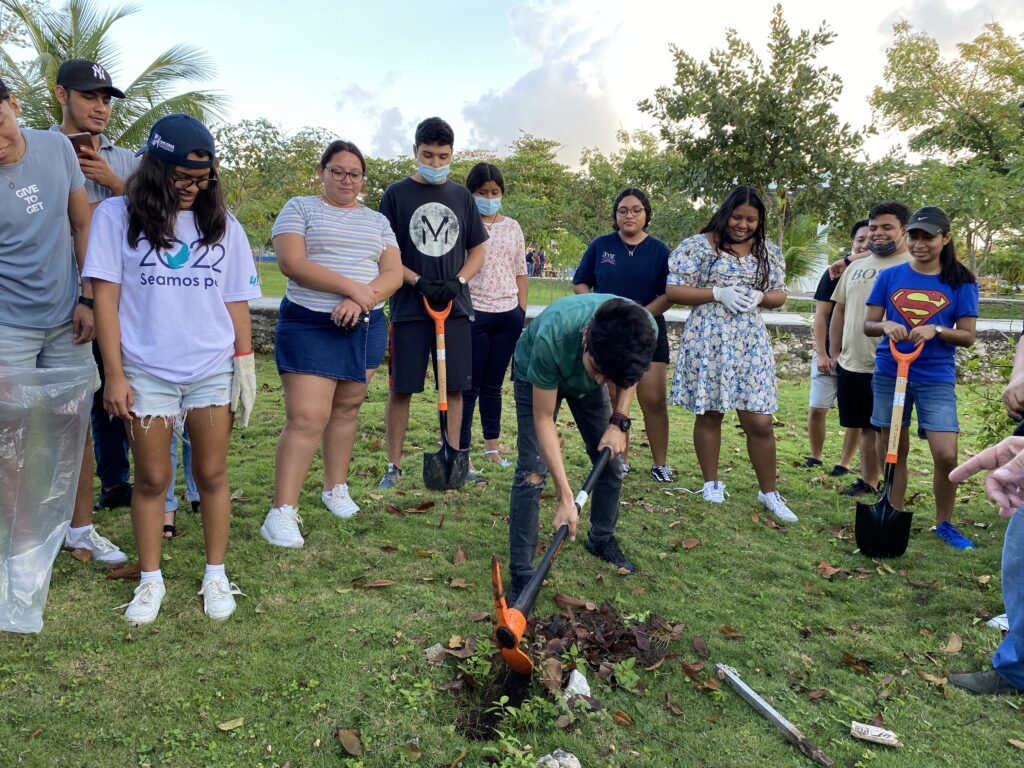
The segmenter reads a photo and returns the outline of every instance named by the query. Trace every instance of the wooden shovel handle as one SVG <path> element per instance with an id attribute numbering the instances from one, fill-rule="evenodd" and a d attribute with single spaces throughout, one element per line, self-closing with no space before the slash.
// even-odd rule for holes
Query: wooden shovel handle
<path id="1" fill-rule="evenodd" d="M 916 345 L 914 350 L 908 353 L 900 352 L 893 340 L 889 339 L 890 351 L 897 363 L 897 372 L 895 384 L 889 439 L 885 460 L 886 464 L 896 464 L 898 460 L 898 451 L 900 435 L 902 427 L 902 418 L 905 407 L 905 396 L 910 365 L 921 354 L 924 345 L 922 341 Z"/>
<path id="2" fill-rule="evenodd" d="M 434 320 L 436 339 L 436 361 L 438 396 L 438 410 L 443 412 L 448 410 L 447 397 L 446 351 L 445 342 L 444 324 L 451 312 L 453 303 L 449 301 L 443 310 L 434 310 L 424 295 L 423 302 L 429 316 Z"/>

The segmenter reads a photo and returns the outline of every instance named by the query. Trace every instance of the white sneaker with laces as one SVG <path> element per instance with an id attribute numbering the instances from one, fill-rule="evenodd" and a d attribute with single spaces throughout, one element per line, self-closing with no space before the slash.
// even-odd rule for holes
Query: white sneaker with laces
<path id="1" fill-rule="evenodd" d="M 216 620 L 226 619 L 234 613 L 236 605 L 233 595 L 244 595 L 235 583 L 228 581 L 227 576 L 205 576 L 198 594 L 203 595 L 204 605 L 204 611 L 209 618 Z"/>
<path id="2" fill-rule="evenodd" d="M 162 580 L 155 580 L 142 583 L 135 589 L 133 598 L 130 602 L 120 606 L 116 609 L 125 608 L 124 616 L 130 625 L 135 626 L 151 623 L 156 619 L 166 590 Z"/>
<path id="3" fill-rule="evenodd" d="M 340 518 L 348 518 L 358 513 L 360 509 L 357 504 L 353 501 L 350 495 L 347 483 L 335 485 L 331 491 L 322 491 L 322 499 L 327 509 Z"/>
<path id="4" fill-rule="evenodd" d="M 79 546 L 90 551 L 92 560 L 107 565 L 120 565 L 128 560 L 128 556 L 109 540 L 98 533 L 94 526 L 87 535 L 85 540 Z"/>
<path id="5" fill-rule="evenodd" d="M 723 503 L 726 495 L 725 486 L 723 482 L 719 481 L 708 481 L 703 485 L 702 493 L 704 500 L 714 503 L 719 504 Z"/>
<path id="6" fill-rule="evenodd" d="M 786 505 L 785 501 L 776 490 L 770 493 L 758 492 L 758 499 L 773 515 L 783 522 L 797 522 L 798 518 Z"/>
<path id="7" fill-rule="evenodd" d="M 270 509 L 260 530 L 263 537 L 273 545 L 290 548 L 303 548 L 304 542 L 299 527 L 303 522 L 296 509 L 290 505 L 283 505 L 279 507 L 274 507 Z"/>

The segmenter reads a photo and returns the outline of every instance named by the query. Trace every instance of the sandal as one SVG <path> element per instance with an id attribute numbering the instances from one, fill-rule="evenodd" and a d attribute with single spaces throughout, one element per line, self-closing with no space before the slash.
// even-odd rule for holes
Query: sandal
<path id="1" fill-rule="evenodd" d="M 492 463 L 502 467 L 507 467 L 511 465 L 510 461 L 501 457 L 498 450 L 484 450 L 483 453 L 486 456 L 494 456 L 498 457 L 498 461 L 488 460 Z"/>
<path id="2" fill-rule="evenodd" d="M 166 521 L 168 515 L 170 515 L 172 522 L 175 518 L 175 514 L 174 510 L 169 512 L 165 512 L 165 522 L 163 526 L 163 538 L 168 539 L 172 539 L 177 535 L 176 528 L 173 522 L 169 524 Z"/>

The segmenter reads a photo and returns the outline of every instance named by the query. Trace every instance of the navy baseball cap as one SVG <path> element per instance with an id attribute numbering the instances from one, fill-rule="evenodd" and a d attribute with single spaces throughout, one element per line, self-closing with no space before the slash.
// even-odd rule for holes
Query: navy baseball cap
<path id="1" fill-rule="evenodd" d="M 10 95 L 9 91 L 7 86 L 1 78 L 0 80 L 0 101 L 4 101 L 8 99 Z"/>
<path id="2" fill-rule="evenodd" d="M 147 144 L 136 152 L 136 156 L 149 153 L 171 164 L 194 169 L 213 167 L 216 159 L 215 146 L 213 136 L 204 124 L 192 116 L 175 112 L 160 119 L 152 126 Z M 202 152 L 209 156 L 201 160 L 194 160 L 187 158 L 190 152 Z"/>
<path id="3" fill-rule="evenodd" d="M 932 235 L 950 231 L 951 223 L 949 218 L 943 209 L 935 206 L 927 206 L 919 209 L 912 215 L 906 226 L 907 232 L 916 229 L 922 230 Z"/>
<path id="4" fill-rule="evenodd" d="M 56 84 L 68 89 L 83 92 L 90 92 L 100 90 L 107 90 L 113 96 L 121 99 L 125 98 L 125 94 L 113 86 L 109 73 L 98 63 L 85 59 L 77 58 L 64 61 L 59 67 L 56 80 Z"/>

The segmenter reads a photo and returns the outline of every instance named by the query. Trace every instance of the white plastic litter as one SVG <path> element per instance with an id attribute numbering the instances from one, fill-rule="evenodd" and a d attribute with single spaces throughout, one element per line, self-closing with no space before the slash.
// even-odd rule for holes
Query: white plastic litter
<path id="1" fill-rule="evenodd" d="M 1009 632 L 1008 617 L 1006 613 L 994 617 L 985 623 L 987 626 L 998 629 L 1004 632 Z"/>
<path id="2" fill-rule="evenodd" d="M 591 689 L 584 675 L 575 669 L 570 672 L 568 681 L 563 691 L 563 695 L 566 699 L 574 695 L 591 696 Z"/>
<path id="3" fill-rule="evenodd" d="M 576 756 L 561 749 L 556 749 L 553 753 L 543 756 L 537 760 L 535 768 L 582 768 L 582 764 Z"/>
<path id="4" fill-rule="evenodd" d="M 53 564 L 70 525 L 92 400 L 95 370 L 87 367 L 73 368 L 37 369 L 0 368 L 0 631 L 28 633 L 40 632 Z"/>

